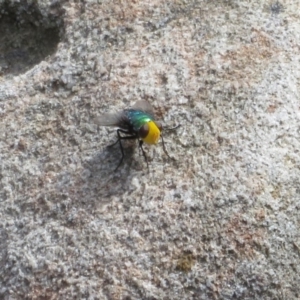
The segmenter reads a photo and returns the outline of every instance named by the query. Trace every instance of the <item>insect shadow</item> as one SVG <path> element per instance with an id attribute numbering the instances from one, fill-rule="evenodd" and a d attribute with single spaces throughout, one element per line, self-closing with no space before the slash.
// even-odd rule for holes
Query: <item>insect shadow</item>
<path id="1" fill-rule="evenodd" d="M 113 147 L 106 147 L 84 163 L 84 169 L 83 173 L 84 181 L 88 190 L 86 194 L 93 194 L 104 203 L 111 200 L 111 196 L 119 196 L 132 189 L 132 179 L 136 174 L 135 170 L 141 167 L 139 162 L 132 157 L 136 154 L 136 141 L 127 143 L 127 140 L 124 144 L 124 164 L 119 172 L 115 172 L 116 162 L 118 163 L 120 158 L 120 149 L 116 145 Z"/>
<path id="2" fill-rule="evenodd" d="M 122 140 L 122 153 L 120 150 L 120 145 L 119 147 L 120 140 L 112 138 L 110 143 L 103 148 L 101 152 L 96 155 L 94 159 L 98 161 L 98 165 L 100 162 L 102 171 L 107 172 L 112 174 L 115 173 L 123 173 L 127 174 L 130 173 L 130 169 L 137 164 L 137 159 L 135 158 L 137 150 L 137 143 L 135 139 Z M 109 134 L 113 137 L 115 137 L 115 132 Z M 121 164 L 122 164 L 122 168 L 119 168 Z M 119 172 L 115 171 L 119 170 Z"/>

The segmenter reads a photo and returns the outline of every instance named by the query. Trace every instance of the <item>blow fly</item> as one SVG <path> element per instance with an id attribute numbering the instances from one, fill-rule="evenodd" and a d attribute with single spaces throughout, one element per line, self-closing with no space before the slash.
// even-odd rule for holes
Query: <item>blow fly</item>
<path id="1" fill-rule="evenodd" d="M 171 158 L 166 150 L 164 140 L 162 134 L 162 127 L 159 123 L 155 121 L 153 109 L 151 105 L 146 101 L 141 100 L 135 103 L 132 107 L 117 113 L 108 113 L 101 116 L 97 121 L 98 124 L 102 126 L 113 126 L 118 127 L 117 132 L 117 141 L 109 146 L 113 146 L 118 143 L 120 147 L 121 153 L 121 157 L 120 161 L 115 170 L 115 171 L 119 168 L 123 161 L 124 157 L 124 151 L 122 143 L 122 140 L 126 140 L 137 139 L 141 150 L 148 167 L 148 161 L 145 152 L 143 148 L 143 143 L 150 144 L 156 144 L 161 136 L 162 141 L 163 149 L 166 155 Z"/>

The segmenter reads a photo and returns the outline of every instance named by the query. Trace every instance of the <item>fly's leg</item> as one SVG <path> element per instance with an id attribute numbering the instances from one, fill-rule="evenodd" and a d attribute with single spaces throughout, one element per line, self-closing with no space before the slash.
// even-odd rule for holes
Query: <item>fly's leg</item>
<path id="1" fill-rule="evenodd" d="M 137 139 L 138 137 L 135 135 L 121 136 L 121 134 L 119 133 L 130 134 L 129 132 L 121 129 L 117 129 L 117 132 L 118 138 L 116 142 L 108 146 L 109 147 L 113 146 L 117 143 L 119 143 L 120 148 L 121 152 L 121 158 L 119 163 L 114 171 L 118 171 L 117 170 L 120 166 L 122 163 L 124 159 L 124 151 L 123 146 L 121 140 Z"/>
<path id="2" fill-rule="evenodd" d="M 175 130 L 180 127 L 181 127 L 181 124 L 179 124 L 173 127 L 164 127 L 163 130 L 166 131 L 171 131 Z"/>
<path id="3" fill-rule="evenodd" d="M 167 151 L 166 149 L 164 140 L 162 134 L 161 136 L 162 144 L 164 153 L 165 153 L 169 158 L 174 160 L 174 158 L 170 157 L 170 156 Z"/>
<path id="4" fill-rule="evenodd" d="M 120 134 L 120 130 L 118 128 L 117 132 L 118 138 L 117 142 L 119 142 L 120 149 L 121 151 L 121 161 L 120 159 L 119 163 L 114 171 L 117 171 L 118 167 L 119 168 L 123 161 L 124 157 L 124 151 L 121 140 L 122 138 Z"/>
<path id="5" fill-rule="evenodd" d="M 141 150 L 144 158 L 147 164 L 147 167 L 149 171 L 149 166 L 146 154 L 143 148 L 143 141 L 141 140 L 139 140 L 139 147 Z"/>
<path id="6" fill-rule="evenodd" d="M 163 149 L 164 152 L 170 159 L 175 160 L 175 158 L 171 157 L 170 156 L 167 151 L 165 145 L 164 138 L 163 140 L 163 136 L 161 133 L 161 137 Z M 171 131 L 175 130 L 181 126 L 180 124 L 178 125 L 170 128 L 168 127 L 164 127 L 163 130 L 166 131 Z"/>

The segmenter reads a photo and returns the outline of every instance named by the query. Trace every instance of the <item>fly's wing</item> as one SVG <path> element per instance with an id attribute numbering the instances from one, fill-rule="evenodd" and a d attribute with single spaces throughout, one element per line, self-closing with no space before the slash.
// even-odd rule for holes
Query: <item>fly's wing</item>
<path id="1" fill-rule="evenodd" d="M 95 123 L 101 126 L 112 126 L 123 127 L 124 120 L 124 116 L 122 112 L 118 112 L 120 113 L 106 113 L 100 116 L 99 118 L 95 119 Z"/>
<path id="2" fill-rule="evenodd" d="M 136 110 L 140 110 L 149 114 L 153 117 L 154 117 L 154 112 L 153 108 L 149 102 L 145 100 L 140 100 L 136 102 L 132 107 L 132 109 Z"/>
<path id="3" fill-rule="evenodd" d="M 95 123 L 101 126 L 114 126 L 119 127 L 126 130 L 130 130 L 132 126 L 131 122 L 128 117 L 128 112 L 132 110 L 137 111 L 141 111 L 149 115 L 154 118 L 154 112 L 152 107 L 149 102 L 148 102 L 144 100 L 139 100 L 141 101 L 138 101 L 133 105 L 131 109 L 125 109 L 124 111 L 115 113 L 107 113 L 100 116 L 99 118 L 95 119 Z"/>

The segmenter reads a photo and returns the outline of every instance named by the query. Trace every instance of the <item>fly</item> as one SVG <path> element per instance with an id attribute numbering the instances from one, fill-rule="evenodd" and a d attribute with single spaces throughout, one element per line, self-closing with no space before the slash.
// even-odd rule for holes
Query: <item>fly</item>
<path id="1" fill-rule="evenodd" d="M 143 144 L 145 143 L 150 145 L 157 144 L 160 137 L 162 141 L 163 150 L 168 157 L 171 158 L 167 152 L 162 134 L 162 127 L 159 123 L 155 121 L 153 109 L 151 105 L 146 101 L 142 100 L 135 103 L 132 107 L 117 113 L 108 113 L 101 116 L 97 121 L 98 124 L 102 126 L 113 126 L 118 127 L 117 132 L 117 141 L 109 146 L 113 146 L 118 143 L 121 151 L 121 157 L 120 161 L 115 170 L 115 171 L 119 168 L 122 163 L 124 159 L 124 151 L 122 143 L 122 140 L 130 140 L 137 139 L 144 158 L 147 164 L 148 169 L 149 167 L 147 157 L 145 152 L 143 148 Z M 168 129 L 169 130 L 175 129 L 180 126 L 176 126 L 176 127 Z"/>

